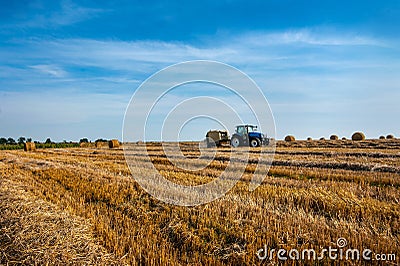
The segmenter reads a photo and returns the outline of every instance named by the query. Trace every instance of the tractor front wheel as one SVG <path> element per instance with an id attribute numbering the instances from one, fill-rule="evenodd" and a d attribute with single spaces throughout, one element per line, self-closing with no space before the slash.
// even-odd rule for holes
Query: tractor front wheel
<path id="1" fill-rule="evenodd" d="M 251 147 L 258 147 L 262 144 L 261 143 L 260 139 L 256 138 L 252 138 L 254 139 L 251 139 L 250 144 Z"/>

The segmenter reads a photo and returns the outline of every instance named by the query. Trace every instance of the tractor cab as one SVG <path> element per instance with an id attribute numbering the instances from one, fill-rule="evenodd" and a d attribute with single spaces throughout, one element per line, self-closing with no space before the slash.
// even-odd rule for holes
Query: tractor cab
<path id="1" fill-rule="evenodd" d="M 231 144 L 233 147 L 246 146 L 254 147 L 258 147 L 262 145 L 268 145 L 269 141 L 267 137 L 263 134 L 257 131 L 257 126 L 253 125 L 239 125 L 235 127 L 235 132 L 233 135 L 231 139 Z"/>
<path id="2" fill-rule="evenodd" d="M 237 127 L 236 125 L 235 131 L 236 133 L 241 134 L 247 134 L 251 132 L 257 131 L 257 126 L 249 125 L 238 125 Z"/>

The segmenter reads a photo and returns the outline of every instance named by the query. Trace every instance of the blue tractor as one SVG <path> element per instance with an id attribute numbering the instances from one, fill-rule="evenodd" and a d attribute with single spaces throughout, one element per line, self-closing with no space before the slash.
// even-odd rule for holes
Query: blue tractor
<path id="1" fill-rule="evenodd" d="M 269 144 L 269 140 L 266 135 L 262 134 L 262 133 L 257 131 L 257 126 L 251 125 L 238 125 L 235 129 L 235 133 L 232 135 L 231 140 L 231 146 L 236 147 L 243 146 L 258 147 L 262 145 L 267 145 Z"/>

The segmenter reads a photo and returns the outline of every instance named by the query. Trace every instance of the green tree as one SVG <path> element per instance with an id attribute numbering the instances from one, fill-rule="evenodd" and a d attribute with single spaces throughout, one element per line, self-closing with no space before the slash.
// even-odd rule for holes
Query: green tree
<path id="1" fill-rule="evenodd" d="M 50 138 L 47 138 L 45 142 L 47 144 L 51 144 L 52 142 Z"/>
<path id="2" fill-rule="evenodd" d="M 7 144 L 16 144 L 15 140 L 13 138 L 9 137 L 7 140 Z"/>
<path id="3" fill-rule="evenodd" d="M 1 138 L 0 139 L 0 144 L 4 144 L 3 145 L 7 143 L 7 139 L 3 137 Z"/>
<path id="4" fill-rule="evenodd" d="M 88 143 L 89 142 L 88 138 L 84 138 L 80 139 L 79 143 Z"/>
<path id="5" fill-rule="evenodd" d="M 17 141 L 19 145 L 20 144 L 23 144 L 26 140 L 26 138 L 21 136 L 22 137 L 19 137 Z"/>

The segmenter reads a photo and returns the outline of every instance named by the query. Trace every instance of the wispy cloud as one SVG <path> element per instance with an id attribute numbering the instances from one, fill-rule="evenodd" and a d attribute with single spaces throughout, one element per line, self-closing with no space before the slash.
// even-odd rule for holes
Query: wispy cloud
<path id="1" fill-rule="evenodd" d="M 53 65 L 33 65 L 29 67 L 36 70 L 37 70 L 40 72 L 59 78 L 64 77 L 67 75 L 67 72 L 60 68 L 60 67 Z"/>
<path id="2" fill-rule="evenodd" d="M 315 46 L 388 46 L 384 41 L 375 39 L 371 37 L 359 35 L 349 32 L 333 32 L 331 33 L 321 32 L 317 29 L 306 28 L 304 29 L 289 30 L 278 32 L 251 32 L 239 37 L 239 41 L 245 41 L 250 44 L 259 46 L 272 45 L 280 45 L 284 44 L 286 45 L 290 44 L 297 45 L 301 44 Z"/>
<path id="3" fill-rule="evenodd" d="M 283 68 L 316 66 L 321 67 L 347 67 L 367 67 L 378 62 L 369 56 L 364 59 L 360 56 L 355 60 L 353 54 L 366 53 L 358 50 L 357 46 L 364 46 L 368 49 L 384 49 L 392 44 L 384 40 L 375 39 L 367 36 L 357 36 L 345 37 L 346 33 L 341 35 L 318 34 L 306 29 L 301 29 L 297 31 L 285 31 L 277 33 L 250 33 L 228 38 L 223 41 L 214 42 L 210 41 L 204 45 L 198 45 L 179 42 L 149 41 L 129 41 L 81 39 L 62 39 L 44 40 L 40 39 L 22 40 L 17 40 L 16 44 L 24 49 L 28 47 L 33 52 L 29 55 L 25 54 L 27 60 L 53 60 L 59 63 L 73 65 L 97 67 L 116 70 L 141 71 L 147 72 L 152 70 L 150 65 L 165 65 L 182 61 L 200 59 L 219 60 L 225 62 L 239 65 L 244 64 L 263 64 L 272 65 L 276 70 L 279 66 Z M 20 57 L 19 51 L 15 50 L 15 54 L 9 53 L 1 55 L 12 60 L 14 56 Z M 305 47 L 299 46 L 299 42 L 307 46 Z"/>
<path id="4" fill-rule="evenodd" d="M 57 9 L 51 9 L 45 12 L 40 12 L 39 14 L 35 14 L 35 12 L 31 12 L 26 19 L 17 21 L 11 24 L 2 25 L 2 28 L 58 28 L 58 27 L 70 25 L 93 18 L 105 12 L 108 12 L 109 10 L 81 6 L 77 4 L 70 0 L 63 0 Z M 31 5 L 31 8 L 34 8 L 42 10 L 44 8 L 40 6 L 35 7 L 35 5 Z"/>

